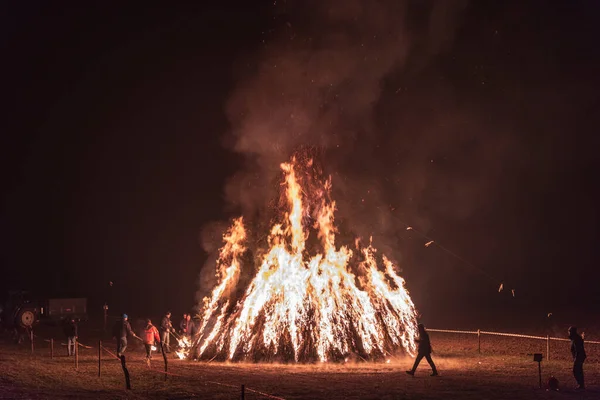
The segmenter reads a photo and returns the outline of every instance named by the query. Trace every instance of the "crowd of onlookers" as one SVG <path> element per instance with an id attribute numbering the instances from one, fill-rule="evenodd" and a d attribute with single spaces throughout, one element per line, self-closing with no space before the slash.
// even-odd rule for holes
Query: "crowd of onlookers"
<path id="1" fill-rule="evenodd" d="M 141 340 L 144 344 L 146 351 L 146 356 L 147 360 L 152 359 L 152 352 L 160 345 L 166 354 L 171 352 L 171 335 L 175 336 L 179 340 L 186 338 L 190 340 L 197 332 L 198 327 L 196 322 L 192 320 L 191 315 L 186 313 L 182 317 L 180 321 L 178 330 L 175 329 L 171 320 L 171 313 L 169 310 L 162 318 L 158 327 L 154 326 L 150 318 L 146 319 L 144 328 L 142 332 L 142 337 L 138 336 L 131 327 L 127 314 L 123 314 L 120 320 L 116 321 L 113 330 L 113 336 L 117 341 L 117 356 L 120 357 L 124 354 L 128 344 L 127 340 L 130 336 Z"/>
<path id="2" fill-rule="evenodd" d="M 146 319 L 143 326 L 138 335 L 132 327 L 127 314 L 122 314 L 120 319 L 115 322 L 112 329 L 112 337 L 117 341 L 117 356 L 120 358 L 125 352 L 127 348 L 129 338 L 134 338 L 143 342 L 146 353 L 146 360 L 152 359 L 152 353 L 162 346 L 165 353 L 171 353 L 171 336 L 175 336 L 176 339 L 181 340 L 185 338 L 190 342 L 192 337 L 198 332 L 198 326 L 197 321 L 192 320 L 191 314 L 184 313 L 178 325 L 178 329 L 175 329 L 171 320 L 171 312 L 167 312 L 162 318 L 158 327 L 153 324 L 150 318 Z M 63 331 L 67 341 L 67 351 L 69 356 L 75 355 L 75 347 L 77 342 L 79 329 L 78 324 L 78 320 L 71 318 L 64 322 L 63 327 Z"/>

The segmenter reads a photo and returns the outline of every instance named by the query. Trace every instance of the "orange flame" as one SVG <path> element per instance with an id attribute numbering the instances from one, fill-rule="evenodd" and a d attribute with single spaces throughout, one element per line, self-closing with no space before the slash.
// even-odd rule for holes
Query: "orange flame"
<path id="1" fill-rule="evenodd" d="M 382 256 L 383 267 L 378 266 L 375 248 L 371 245 L 361 248 L 359 240 L 355 242 L 358 252 L 355 258 L 353 252 L 345 246 L 337 248 L 335 242 L 336 229 L 334 223 L 335 202 L 330 199 L 331 179 L 315 184 L 306 175 L 297 176 L 298 165 L 294 157 L 291 162 L 282 164 L 287 208 L 280 223 L 273 226 L 267 240 L 269 246 L 254 277 L 247 286 L 244 294 L 234 303 L 230 292 L 238 286 L 242 264 L 241 258 L 245 250 L 246 233 L 242 218 L 236 219 L 225 235 L 217 266 L 218 283 L 209 298 L 205 298 L 201 324 L 193 346 L 186 347 L 186 352 L 194 346 L 199 358 L 218 357 L 231 360 L 248 359 L 258 360 L 278 358 L 308 361 L 346 360 L 349 355 L 356 354 L 361 357 L 382 358 L 401 349 L 412 355 L 415 353 L 416 311 L 402 278 L 396 274 L 394 264 Z M 311 256 L 306 247 L 310 232 L 305 216 L 312 216 L 321 250 Z M 310 198 L 303 189 L 309 189 Z M 312 160 L 306 165 L 312 168 Z"/>
<path id="2" fill-rule="evenodd" d="M 186 336 L 182 336 L 182 337 L 178 339 L 178 348 L 175 353 L 179 359 L 183 359 L 186 358 L 192 345 L 192 343 L 190 339 Z"/>

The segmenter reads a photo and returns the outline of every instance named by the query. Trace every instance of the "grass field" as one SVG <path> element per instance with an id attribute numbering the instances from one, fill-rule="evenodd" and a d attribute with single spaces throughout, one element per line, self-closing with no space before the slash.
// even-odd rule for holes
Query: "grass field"
<path id="1" fill-rule="evenodd" d="M 392 358 L 389 363 L 360 363 L 313 365 L 245 364 L 202 363 L 169 359 L 169 375 L 166 382 L 161 371 L 164 365 L 161 357 L 155 356 L 150 369 L 145 363 L 142 346 L 136 343 L 128 349 L 128 365 L 131 376 L 132 391 L 125 391 L 123 373 L 119 362 L 106 353 L 103 357 L 102 376 L 98 377 L 97 341 L 81 341 L 96 348 L 80 350 L 79 370 L 75 370 L 74 359 L 67 357 L 65 346 L 55 345 L 55 358 L 50 360 L 49 344 L 38 338 L 33 356 L 27 343 L 18 347 L 3 336 L 0 343 L 0 399 L 143 399 L 147 398 L 166 399 L 240 399 L 241 383 L 246 386 L 246 399 L 262 399 L 269 398 L 255 391 L 287 399 L 577 399 L 600 399 L 600 345 L 589 345 L 587 349 L 589 356 L 585 366 L 587 391 L 575 392 L 568 352 L 568 342 L 553 343 L 552 354 L 554 360 L 542 362 L 542 374 L 544 383 L 551 374 L 559 379 L 562 390 L 558 393 L 538 389 L 537 363 L 533 362 L 531 352 L 545 352 L 545 343 L 523 339 L 485 337 L 482 341 L 482 355 L 477 354 L 477 340 L 472 336 L 431 333 L 434 354 L 441 376 L 432 378 L 426 361 L 420 366 L 414 378 L 403 373 L 412 365 L 412 358 Z M 113 341 L 108 344 L 110 350 L 114 347 Z"/>

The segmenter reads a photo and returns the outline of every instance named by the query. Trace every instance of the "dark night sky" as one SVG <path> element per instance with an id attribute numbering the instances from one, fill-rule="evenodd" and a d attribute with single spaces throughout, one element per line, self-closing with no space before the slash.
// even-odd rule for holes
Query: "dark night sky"
<path id="1" fill-rule="evenodd" d="M 24 287 L 44 295 L 81 295 L 89 297 L 92 307 L 102 303 L 112 280 L 113 304 L 128 312 L 157 314 L 168 308 L 181 312 L 194 304 L 200 271 L 207 259 L 200 237 L 210 224 L 253 209 L 267 192 L 249 177 L 264 174 L 264 179 L 299 144 L 322 146 L 339 199 L 340 221 L 361 235 L 374 234 L 375 244 L 399 260 L 415 302 L 432 324 L 471 311 L 471 319 L 523 310 L 537 316 L 580 308 L 595 312 L 600 301 L 598 261 L 599 192 L 597 188 L 600 57 L 597 1 L 531 2 L 464 1 L 410 2 L 397 23 L 378 24 L 374 13 L 396 2 L 361 2 L 327 1 L 316 7 L 313 1 L 212 2 L 187 8 L 114 7 L 105 2 L 63 8 L 39 2 L 13 2 L 2 12 L 3 94 L 0 236 L 1 290 Z M 458 259 L 407 231 L 399 221 L 414 225 L 478 268 L 476 273 Z M 307 75 L 335 81 L 329 94 L 321 87 L 305 96 L 301 90 Z M 299 123 L 280 122 L 289 116 L 283 104 L 291 104 L 314 125 L 302 132 Z M 276 159 L 256 143 L 281 141 Z M 269 119 L 272 132 L 252 133 L 251 125 Z M 319 61 L 318 50 L 339 48 L 343 49 Z M 401 46 L 384 38 L 401 32 Z M 506 292 L 497 294 L 498 283 L 505 282 Z M 240 197 L 238 187 L 251 187 Z M 285 91 L 285 100 L 274 97 Z"/>

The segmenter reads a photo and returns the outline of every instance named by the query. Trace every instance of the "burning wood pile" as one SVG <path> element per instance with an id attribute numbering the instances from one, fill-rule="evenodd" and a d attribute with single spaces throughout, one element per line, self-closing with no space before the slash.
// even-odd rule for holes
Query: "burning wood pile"
<path id="1" fill-rule="evenodd" d="M 282 175 L 280 211 L 261 250 L 248 257 L 248 233 L 243 218 L 235 219 L 223 238 L 224 244 L 220 250 L 216 268 L 218 281 L 210 296 L 205 298 L 198 332 L 191 342 L 182 343 L 179 356 L 207 360 L 309 362 L 343 361 L 352 358 L 381 359 L 400 352 L 415 354 L 416 314 L 414 305 L 394 265 L 385 255 L 379 256 L 371 243 L 364 246 L 357 240 L 353 249 L 335 244 L 337 229 L 334 224 L 335 203 L 331 198 L 331 178 L 323 178 L 308 157 L 301 162 L 295 156 L 290 162 L 281 164 Z M 257 266 L 250 259 L 258 260 Z"/>

